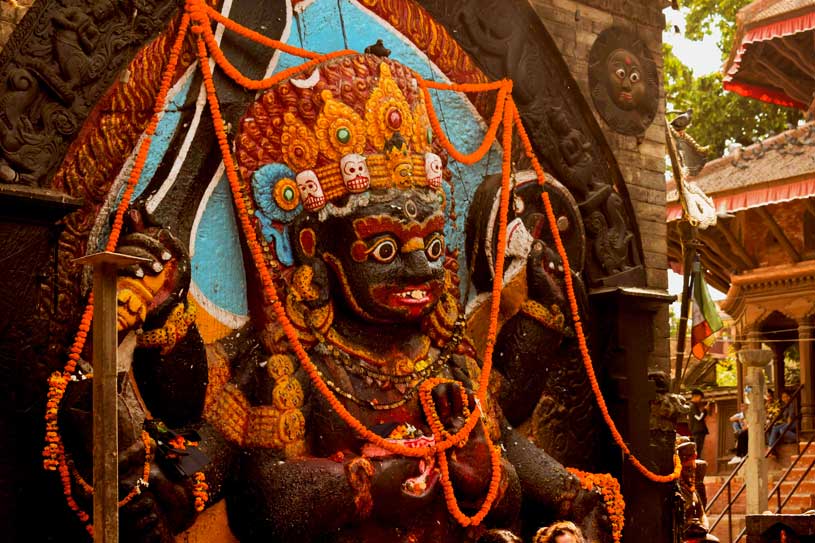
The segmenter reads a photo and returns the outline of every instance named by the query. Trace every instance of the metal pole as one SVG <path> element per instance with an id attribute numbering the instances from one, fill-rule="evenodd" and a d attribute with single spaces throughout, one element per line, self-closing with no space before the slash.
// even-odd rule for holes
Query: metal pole
<path id="1" fill-rule="evenodd" d="M 102 252 L 75 260 L 76 263 L 93 265 L 94 272 L 93 285 L 94 306 L 93 329 L 93 506 L 94 543 L 118 543 L 118 442 L 117 389 L 117 354 L 118 340 L 117 317 L 117 268 L 149 260 L 111 252 Z"/>

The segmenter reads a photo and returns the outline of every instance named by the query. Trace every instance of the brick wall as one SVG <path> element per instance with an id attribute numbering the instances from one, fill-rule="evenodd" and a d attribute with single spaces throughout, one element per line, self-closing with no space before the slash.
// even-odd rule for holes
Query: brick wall
<path id="1" fill-rule="evenodd" d="M 662 32 L 665 24 L 662 10 L 667 2 L 654 0 L 529 0 L 557 44 L 588 103 L 593 107 L 589 91 L 588 72 L 589 52 L 598 35 L 604 30 L 614 25 L 624 26 L 639 35 L 650 50 L 659 71 L 658 76 L 660 99 L 654 122 L 641 137 L 625 136 L 612 130 L 595 110 L 595 116 L 617 159 L 628 189 L 642 238 L 648 286 L 657 289 L 667 289 L 667 259 L 665 205 L 665 107 L 662 80 Z M 668 370 L 668 315 L 666 307 L 656 318 L 654 351 L 649 367 Z"/>

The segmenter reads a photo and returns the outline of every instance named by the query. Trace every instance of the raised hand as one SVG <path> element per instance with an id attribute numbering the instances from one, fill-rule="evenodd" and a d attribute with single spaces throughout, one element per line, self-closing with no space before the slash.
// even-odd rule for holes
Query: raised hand
<path id="1" fill-rule="evenodd" d="M 463 446 L 453 448 L 449 454 L 450 479 L 462 503 L 472 505 L 479 503 L 487 493 L 491 477 L 491 452 L 486 440 L 484 425 L 479 420 Z M 475 393 L 456 383 L 446 383 L 435 386 L 431 394 L 441 423 L 448 432 L 455 433 L 463 427 L 469 414 L 476 410 Z"/>
<path id="2" fill-rule="evenodd" d="M 121 270 L 117 285 L 118 291 L 118 310 L 117 314 L 119 331 L 124 332 L 142 327 L 146 323 L 154 318 L 159 324 L 177 304 L 182 301 L 189 286 L 190 276 L 189 256 L 186 248 L 166 229 L 159 226 L 150 224 L 149 218 L 143 210 L 135 208 L 128 212 L 128 233 L 121 238 L 117 251 L 125 254 L 150 259 L 149 263 L 134 265 Z"/>

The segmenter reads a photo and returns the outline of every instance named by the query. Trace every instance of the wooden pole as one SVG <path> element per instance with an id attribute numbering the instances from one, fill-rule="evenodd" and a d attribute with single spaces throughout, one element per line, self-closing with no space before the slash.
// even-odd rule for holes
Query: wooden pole
<path id="1" fill-rule="evenodd" d="M 117 360 L 118 337 L 117 322 L 117 268 L 150 260 L 112 252 L 101 252 L 78 259 L 74 262 L 93 266 L 94 273 L 93 282 L 94 309 L 93 326 L 93 509 L 94 543 L 118 543 L 118 463 Z"/>
<path id="2" fill-rule="evenodd" d="M 696 248 L 695 234 L 696 228 L 692 227 L 688 224 L 690 231 L 686 239 L 683 239 L 683 286 L 680 310 L 680 317 L 677 329 L 677 348 L 675 360 L 675 372 L 672 384 L 672 392 L 677 393 L 680 391 L 683 372 L 683 362 L 685 351 L 688 317 L 692 283 L 691 271 L 696 264 L 697 246 Z"/>

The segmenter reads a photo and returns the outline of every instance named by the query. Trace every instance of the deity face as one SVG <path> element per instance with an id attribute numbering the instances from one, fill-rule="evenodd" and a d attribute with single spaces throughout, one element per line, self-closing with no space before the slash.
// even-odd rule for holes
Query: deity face
<path id="1" fill-rule="evenodd" d="M 437 155 L 429 152 L 425 154 L 425 166 L 427 181 L 430 187 L 434 189 L 439 189 L 442 185 L 442 159 Z"/>
<path id="2" fill-rule="evenodd" d="M 343 157 L 340 162 L 340 167 L 344 184 L 347 190 L 352 193 L 358 193 L 363 192 L 369 188 L 370 184 L 370 176 L 365 157 L 358 154 L 348 154 Z"/>
<path id="3" fill-rule="evenodd" d="M 618 107 L 626 111 L 630 111 L 636 109 L 646 96 L 646 86 L 643 71 L 640 66 L 640 60 L 632 53 L 624 49 L 616 49 L 608 56 L 606 64 L 609 96 Z"/>
<path id="4" fill-rule="evenodd" d="M 326 198 L 322 188 L 316 175 L 312 170 L 305 170 L 296 175 L 296 183 L 300 192 L 304 208 L 309 211 L 317 211 L 326 205 Z"/>
<path id="5" fill-rule="evenodd" d="M 445 244 L 443 230 L 445 221 L 438 193 L 425 190 L 407 190 L 373 194 L 371 203 L 344 217 L 333 217 L 327 220 L 321 230 L 324 234 L 318 244 L 320 255 L 334 275 L 347 306 L 357 315 L 368 321 L 390 323 L 418 320 L 432 310 L 443 292 L 445 271 L 443 265 L 445 254 Z"/>

